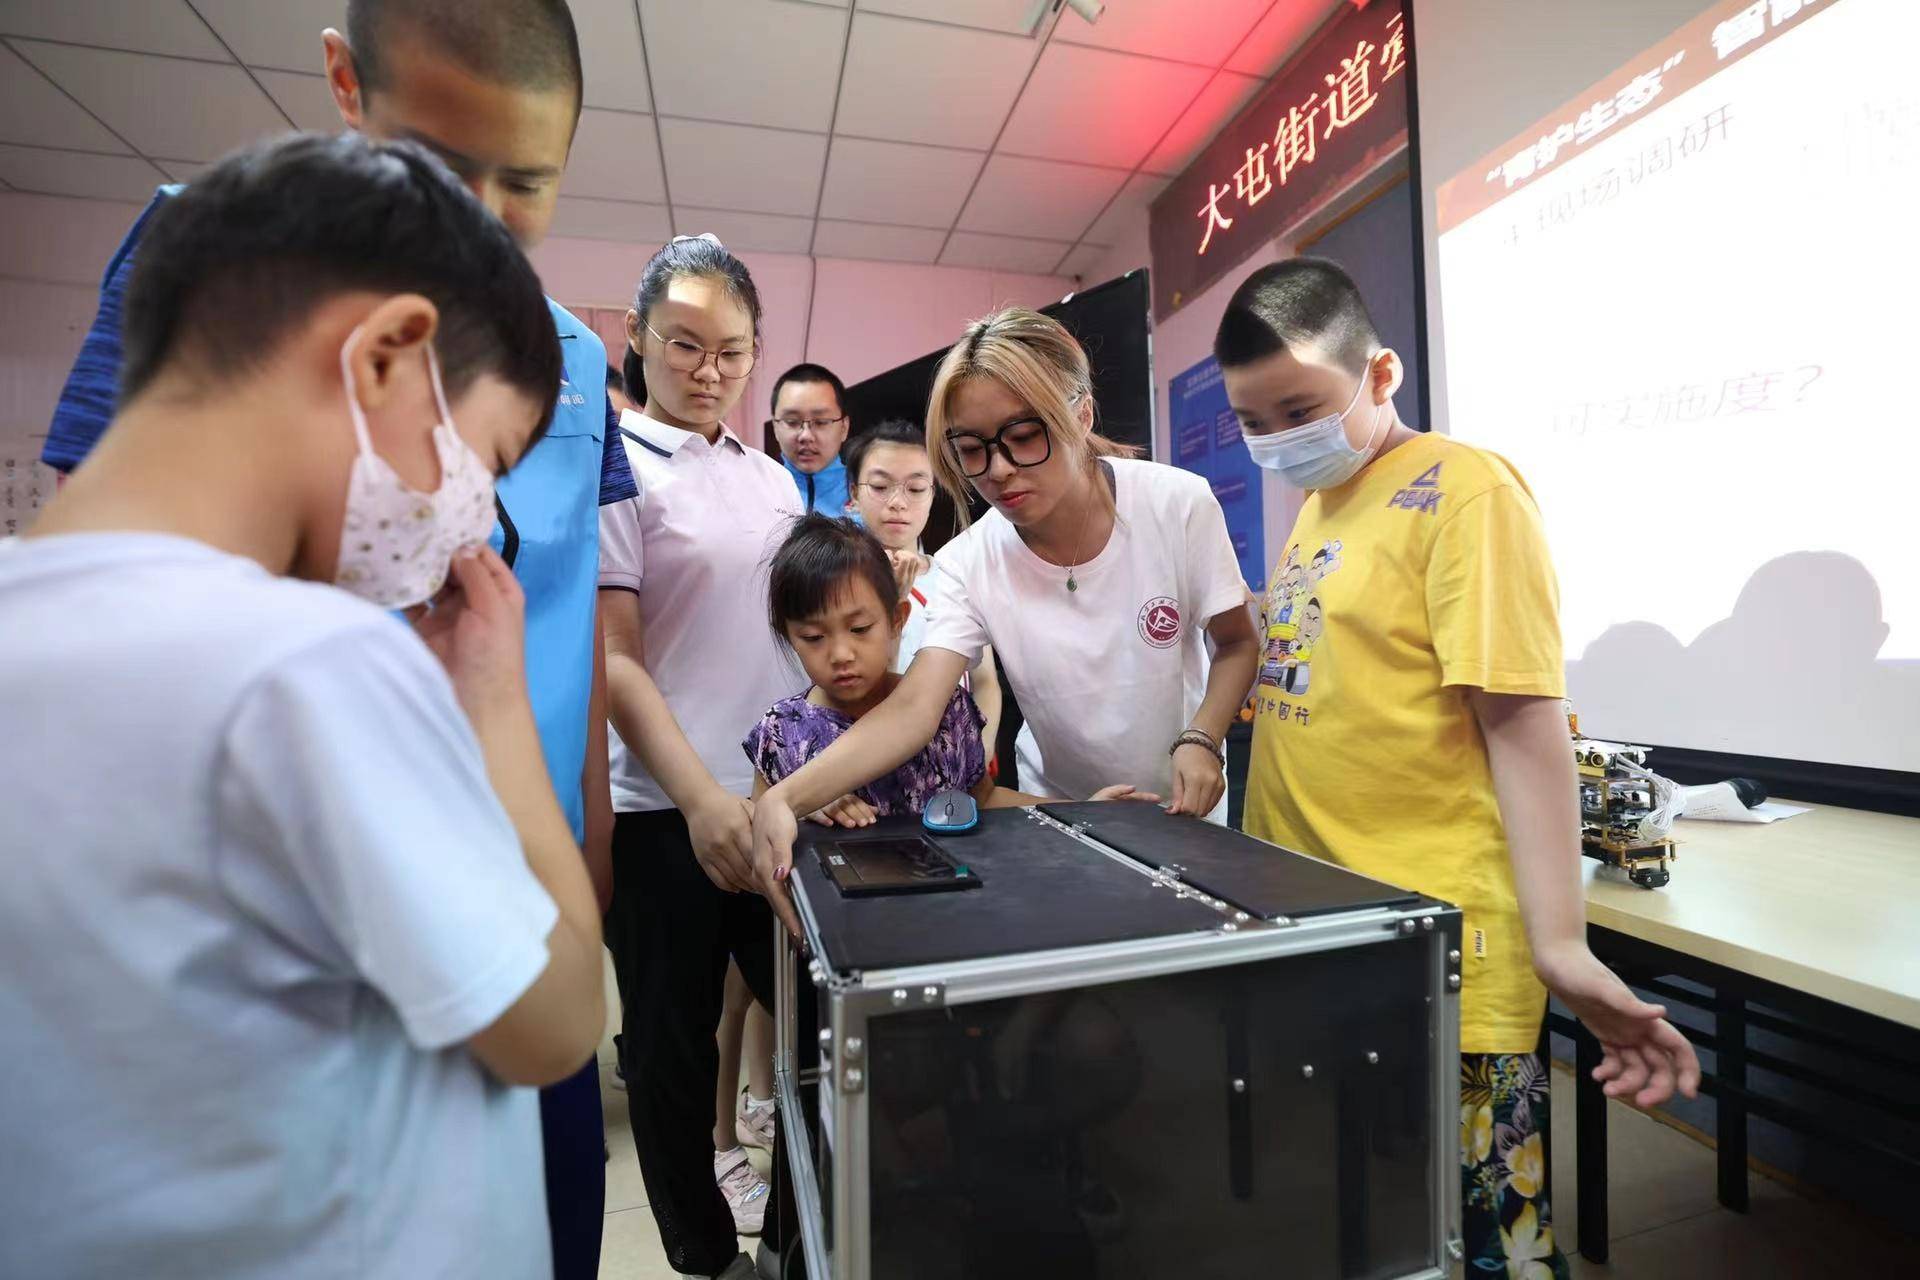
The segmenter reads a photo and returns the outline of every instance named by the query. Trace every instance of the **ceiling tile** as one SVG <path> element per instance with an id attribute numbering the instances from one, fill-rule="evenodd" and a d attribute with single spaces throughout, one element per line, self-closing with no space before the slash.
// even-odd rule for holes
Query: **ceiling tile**
<path id="1" fill-rule="evenodd" d="M 661 177 L 658 144 L 653 117 L 591 108 L 582 111 L 562 186 L 563 195 L 664 203 L 665 190 Z"/>
<path id="2" fill-rule="evenodd" d="M 586 106 L 646 112 L 652 110 L 638 20 L 633 0 L 569 0 L 581 48 Z"/>
<path id="3" fill-rule="evenodd" d="M 1055 266 L 1071 246 L 1070 242 L 1019 238 L 963 232 L 955 232 L 940 259 L 940 265 L 983 267 L 1009 271 L 1051 274 Z"/>
<path id="4" fill-rule="evenodd" d="M 1115 244 L 1125 240 L 1129 224 L 1144 216 L 1151 204 L 1170 183 L 1167 179 L 1140 173 L 1131 178 L 1116 199 L 1086 232 L 1085 239 L 1094 243 Z"/>
<path id="5" fill-rule="evenodd" d="M 317 73 L 323 64 L 321 33 L 329 27 L 345 31 L 347 0 L 272 0 L 271 4 L 256 0 L 193 0 L 195 7 L 241 61 L 250 65 Z"/>
<path id="6" fill-rule="evenodd" d="M 696 5 L 680 0 L 641 0 L 654 97 L 659 112 L 670 115 L 825 132 L 831 127 L 847 19 L 846 11 L 776 0 L 708 0 Z"/>
<path id="7" fill-rule="evenodd" d="M 274 70 L 258 70 L 253 73 L 281 109 L 303 130 L 326 133 L 337 132 L 344 127 L 324 75 Z"/>
<path id="8" fill-rule="evenodd" d="M 667 119 L 659 122 L 674 203 L 706 208 L 741 209 L 811 216 L 817 204 L 827 137 L 706 122 Z"/>
<path id="9" fill-rule="evenodd" d="M 1226 63 L 1227 68 L 1239 72 L 1269 78 L 1276 74 L 1314 31 L 1342 6 L 1342 0 L 1281 0 L 1272 6 Z"/>
<path id="10" fill-rule="evenodd" d="M 986 150 L 990 147 L 1018 94 L 1037 47 L 1034 40 L 868 14 L 863 10 L 855 15 L 836 126 L 836 133 Z"/>
<path id="11" fill-rule="evenodd" d="M 1081 244 L 1073 249 L 1060 264 L 1058 268 L 1059 274 L 1085 279 L 1089 277 L 1094 268 L 1111 252 L 1107 247 L 1091 244 Z"/>
<path id="12" fill-rule="evenodd" d="M 153 163 L 159 166 L 173 182 L 180 183 L 191 182 L 214 165 L 210 162 L 164 160 L 154 160 Z"/>
<path id="13" fill-rule="evenodd" d="M 813 223 L 812 218 L 760 213 L 745 213 L 675 205 L 676 234 L 696 235 L 711 232 L 732 250 L 806 254 L 811 240 Z"/>
<path id="14" fill-rule="evenodd" d="M 1149 153 L 1169 126 L 1183 113 L 1212 74 L 1207 69 L 1055 42 L 1049 45 L 1016 108 L 1000 145 L 1004 150 L 1027 155 L 1133 168 Z"/>
<path id="15" fill-rule="evenodd" d="M 198 8 L 243 61 L 254 66 L 316 73 L 321 64 L 320 33 L 328 26 L 344 30 L 346 0 L 194 0 Z M 571 0 L 570 6 L 581 50 L 586 106 L 639 111 L 650 111 L 645 64 L 632 0 Z"/>
<path id="16" fill-rule="evenodd" d="M 1026 23 L 1035 6 L 1035 0 L 860 0 L 860 12 L 874 12 L 921 19 L 926 21 L 991 30 L 1026 37 L 1029 33 Z"/>
<path id="17" fill-rule="evenodd" d="M 1067 240 L 1076 240 L 1123 184 L 1128 176 L 1124 171 L 1043 161 L 996 154 L 990 159 L 958 225 L 968 230 Z"/>
<path id="18" fill-rule="evenodd" d="M 839 137 L 830 148 L 822 215 L 854 220 L 946 229 L 952 226 L 985 158 L 984 153 Z"/>
<path id="19" fill-rule="evenodd" d="M 1200 97 L 1179 120 L 1142 166 L 1147 172 L 1166 175 L 1179 174 L 1193 160 L 1233 117 L 1265 87 L 1266 80 L 1223 71 L 1216 74 L 1202 91 Z"/>
<path id="20" fill-rule="evenodd" d="M 821 257 L 931 263 L 936 259 L 946 238 L 946 231 L 919 227 L 891 226 L 823 219 L 819 222 L 813 245 L 814 255 Z"/>
<path id="21" fill-rule="evenodd" d="M 128 149 L 107 129 L 89 115 L 44 76 L 4 45 L 0 45 L 0 142 L 18 142 L 51 147 L 67 147 L 95 151 L 124 153 Z"/>
<path id="22" fill-rule="evenodd" d="M 15 189 L 46 194 L 135 201 L 150 199 L 155 188 L 167 180 L 150 162 L 134 156 L 111 156 L 0 145 L 0 179 Z"/>
<path id="23" fill-rule="evenodd" d="M 549 229 L 549 235 L 613 240 L 658 245 L 666 241 L 670 233 L 665 205 L 621 201 L 562 197 L 557 201 L 554 217 Z"/>
<path id="24" fill-rule="evenodd" d="M 1142 3 L 1138 0 L 1113 0 L 1097 24 L 1088 24 L 1072 12 L 1063 13 L 1052 40 L 1201 64 L 1210 68 L 1219 65 L 1269 6 L 1269 0 L 1180 0 L 1176 3 Z"/>
<path id="25" fill-rule="evenodd" d="M 0 34 L 34 37 L 150 53 L 231 61 L 224 50 L 185 0 L 0 0 Z"/>
<path id="26" fill-rule="evenodd" d="M 141 152 L 182 159 L 211 160 L 259 138 L 287 131 L 287 120 L 241 67 L 34 42 L 19 42 L 16 48 Z"/>

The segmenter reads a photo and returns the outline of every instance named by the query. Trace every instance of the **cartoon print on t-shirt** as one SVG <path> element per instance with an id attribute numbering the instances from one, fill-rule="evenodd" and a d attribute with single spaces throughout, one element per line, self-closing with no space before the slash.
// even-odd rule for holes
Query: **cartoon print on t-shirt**
<path id="1" fill-rule="evenodd" d="M 1263 602 L 1263 632 L 1265 641 L 1258 683 L 1303 695 L 1308 689 L 1312 652 L 1324 630 L 1324 611 L 1315 593 L 1322 582 L 1341 567 L 1342 541 L 1335 539 L 1326 541 L 1303 563 L 1298 543 L 1289 548 Z"/>
<path id="2" fill-rule="evenodd" d="M 1288 693 L 1303 694 L 1308 690 L 1312 650 L 1324 631 L 1323 613 L 1320 601 L 1316 597 L 1305 600 L 1300 610 L 1299 631 L 1285 669 L 1283 686 Z"/>
<path id="3" fill-rule="evenodd" d="M 1305 575 L 1299 560 L 1299 549 L 1297 544 L 1287 552 L 1270 588 L 1263 607 L 1264 634 L 1265 640 L 1260 677 L 1262 683 L 1279 684 L 1282 669 L 1298 630 L 1294 620 L 1295 596 L 1303 587 Z"/>

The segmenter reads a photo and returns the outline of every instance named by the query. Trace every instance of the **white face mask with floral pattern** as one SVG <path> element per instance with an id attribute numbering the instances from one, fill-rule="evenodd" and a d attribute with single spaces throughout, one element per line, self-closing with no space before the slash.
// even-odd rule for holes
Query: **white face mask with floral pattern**
<path id="1" fill-rule="evenodd" d="M 342 347 L 341 362 L 348 404 L 359 448 L 350 480 L 335 583 L 347 591 L 388 609 L 404 609 L 431 599 L 444 584 L 454 554 L 462 548 L 487 541 L 494 522 L 494 480 L 483 460 L 456 431 L 443 389 L 437 359 L 431 343 L 425 344 L 430 378 L 439 416 L 432 435 L 441 470 L 441 484 L 432 494 L 413 491 L 373 448 L 357 393 L 350 359 L 362 333 L 357 328 Z"/>

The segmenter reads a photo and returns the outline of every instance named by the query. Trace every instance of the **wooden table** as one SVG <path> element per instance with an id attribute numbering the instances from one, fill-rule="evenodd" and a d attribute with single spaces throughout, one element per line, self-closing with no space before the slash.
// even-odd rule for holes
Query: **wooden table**
<path id="1" fill-rule="evenodd" d="M 1747 1068 L 1757 1065 L 1911 1124 L 1920 1119 L 1920 932 L 1920 819 L 1810 805 L 1811 812 L 1766 825 L 1681 821 L 1674 835 L 1681 842 L 1669 886 L 1651 891 L 1609 878 L 1590 860 L 1585 869 L 1589 941 L 1595 954 L 1633 984 L 1669 1004 L 1693 1005 L 1714 1013 L 1714 1033 L 1687 1031 L 1696 1044 L 1714 1051 L 1715 1063 L 1702 1088 L 1716 1099 L 1720 1203 L 1745 1211 L 1748 1113 L 1920 1171 L 1920 1158 L 1885 1143 L 1869 1127 L 1839 1132 L 1831 1120 L 1748 1090 Z M 1588 1073 L 1599 1061 L 1598 1045 L 1575 1021 L 1555 1014 L 1554 1028 L 1574 1036 L 1576 1047 L 1579 1238 L 1583 1256 L 1604 1263 L 1607 1252 L 1605 1097 Z M 1870 1057 L 1883 1067 L 1912 1074 L 1913 1088 L 1895 1096 L 1866 1092 L 1847 1081 L 1749 1048 L 1746 1033 L 1750 1024 L 1801 1041 Z M 1711 989 L 1708 998 L 1668 982 L 1675 975 Z"/>

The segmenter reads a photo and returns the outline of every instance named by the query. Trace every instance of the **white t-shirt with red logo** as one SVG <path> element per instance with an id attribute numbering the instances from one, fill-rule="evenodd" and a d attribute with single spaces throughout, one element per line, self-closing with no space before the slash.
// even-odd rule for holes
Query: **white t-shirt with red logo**
<path id="1" fill-rule="evenodd" d="M 1144 461 L 1112 459 L 1118 522 L 1100 554 L 1073 570 L 1077 591 L 1067 591 L 1068 570 L 1035 556 L 1000 512 L 993 512 L 938 552 L 939 590 L 930 598 L 922 646 L 948 649 L 976 662 L 982 646 L 992 644 L 1002 672 L 1020 705 L 1042 764 L 1032 777 L 1023 768 L 1019 788 L 1032 793 L 1082 800 L 1104 786 L 1125 782 L 1168 798 L 1171 792 L 1170 746 L 1203 700 L 1208 668 L 1204 629 L 1211 618 L 1246 604 L 1248 596 L 1220 507 L 1204 479 L 1190 472 Z"/>

